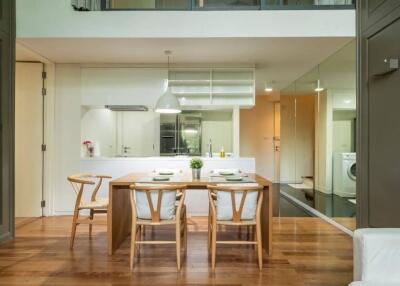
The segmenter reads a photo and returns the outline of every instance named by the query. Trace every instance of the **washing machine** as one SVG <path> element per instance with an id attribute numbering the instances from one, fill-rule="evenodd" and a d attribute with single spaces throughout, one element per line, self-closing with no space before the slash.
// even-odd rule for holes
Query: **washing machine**
<path id="1" fill-rule="evenodd" d="M 356 196 L 356 153 L 335 153 L 333 163 L 333 193 L 337 195 L 342 197 L 346 197 L 355 198 Z"/>

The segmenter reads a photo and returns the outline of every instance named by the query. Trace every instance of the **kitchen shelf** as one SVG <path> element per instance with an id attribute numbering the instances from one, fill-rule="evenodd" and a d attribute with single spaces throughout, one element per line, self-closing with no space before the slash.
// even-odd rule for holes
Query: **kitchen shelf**
<path id="1" fill-rule="evenodd" d="M 252 106 L 255 102 L 255 75 L 254 68 L 202 68 L 201 70 L 183 69 L 170 71 L 170 76 L 171 80 L 169 81 L 173 94 L 180 98 L 185 98 L 183 105 L 200 104 L 204 106 L 217 106 L 221 105 L 242 106 Z"/>
<path id="2" fill-rule="evenodd" d="M 212 92 L 212 95 L 215 96 L 243 96 L 250 97 L 254 94 L 251 92 Z"/>
<path id="3" fill-rule="evenodd" d="M 210 96 L 210 92 L 173 92 L 172 90 L 172 93 L 178 96 L 206 96 Z"/>
<path id="4" fill-rule="evenodd" d="M 202 85 L 209 86 L 211 81 L 212 80 L 169 80 L 169 84 L 172 86 L 179 86 L 192 85 L 196 86 L 197 85 Z"/>
<path id="5" fill-rule="evenodd" d="M 215 85 L 252 85 L 254 84 L 254 80 L 237 80 L 231 79 L 233 80 L 212 80 L 212 84 Z"/>

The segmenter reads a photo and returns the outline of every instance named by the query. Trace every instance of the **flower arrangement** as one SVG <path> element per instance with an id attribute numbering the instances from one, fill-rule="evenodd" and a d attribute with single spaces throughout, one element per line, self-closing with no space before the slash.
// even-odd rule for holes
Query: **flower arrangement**
<path id="1" fill-rule="evenodd" d="M 87 154 L 90 156 L 88 157 L 93 157 L 94 153 L 94 149 L 93 142 L 89 140 L 86 140 L 81 143 L 86 147 Z"/>
<path id="2" fill-rule="evenodd" d="M 190 168 L 195 169 L 201 169 L 203 166 L 203 161 L 199 158 L 193 158 L 190 162 Z"/>

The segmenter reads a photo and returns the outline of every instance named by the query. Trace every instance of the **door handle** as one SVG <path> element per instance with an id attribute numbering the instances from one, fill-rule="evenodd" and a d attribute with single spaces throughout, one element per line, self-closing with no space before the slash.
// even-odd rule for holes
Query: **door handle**
<path id="1" fill-rule="evenodd" d="M 384 61 L 384 63 L 388 64 L 389 66 L 387 71 L 380 73 L 374 74 L 375 77 L 380 77 L 388 75 L 393 73 L 399 70 L 400 69 L 399 64 L 399 59 L 394 58 L 388 59 L 385 58 Z"/>

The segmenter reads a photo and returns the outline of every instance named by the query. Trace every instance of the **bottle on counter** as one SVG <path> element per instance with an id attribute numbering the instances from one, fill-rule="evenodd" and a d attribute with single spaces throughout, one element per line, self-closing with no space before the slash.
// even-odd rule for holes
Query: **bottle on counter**
<path id="1" fill-rule="evenodd" d="M 220 152 L 220 156 L 221 158 L 225 158 L 225 153 L 224 148 L 222 145 Z"/>
<path id="2" fill-rule="evenodd" d="M 212 141 L 210 137 L 209 144 L 209 152 L 208 157 L 211 158 L 213 157 L 212 150 Z"/>

